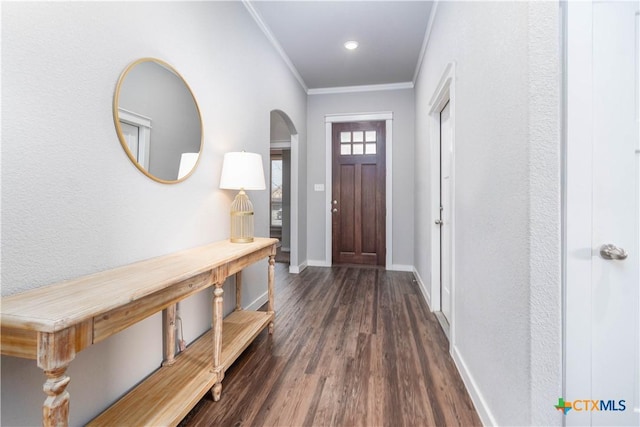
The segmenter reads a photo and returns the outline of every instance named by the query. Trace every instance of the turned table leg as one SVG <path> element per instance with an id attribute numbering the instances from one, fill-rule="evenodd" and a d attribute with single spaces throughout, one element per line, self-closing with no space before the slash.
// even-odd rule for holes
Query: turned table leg
<path id="1" fill-rule="evenodd" d="M 275 253 L 269 256 L 268 277 L 268 301 L 267 312 L 275 317 L 275 288 Z M 270 321 L 268 328 L 268 332 L 271 336 L 274 332 L 274 321 Z"/>
<path id="2" fill-rule="evenodd" d="M 70 396 L 66 389 L 71 379 L 66 374 L 66 369 L 75 356 L 75 326 L 55 333 L 38 332 L 37 345 L 37 365 L 44 370 L 47 379 L 42 388 L 47 395 L 43 407 L 43 423 L 44 427 L 63 426 L 69 426 L 69 404 Z"/>
<path id="3" fill-rule="evenodd" d="M 212 389 L 212 396 L 214 401 L 219 401 L 221 397 L 222 385 L 224 374 L 221 364 L 222 342 L 223 312 L 223 295 L 224 291 L 222 287 L 224 283 L 215 283 L 214 286 L 213 313 L 213 369 L 216 376 L 216 381 Z"/>

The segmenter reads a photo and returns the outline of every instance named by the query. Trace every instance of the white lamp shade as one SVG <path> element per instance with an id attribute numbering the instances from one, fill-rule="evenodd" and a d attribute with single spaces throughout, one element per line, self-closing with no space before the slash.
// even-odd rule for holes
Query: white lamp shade
<path id="1" fill-rule="evenodd" d="M 263 190 L 266 188 L 262 161 L 262 157 L 260 154 L 244 152 L 228 152 L 224 156 L 220 184 L 220 189 L 251 190 Z"/>

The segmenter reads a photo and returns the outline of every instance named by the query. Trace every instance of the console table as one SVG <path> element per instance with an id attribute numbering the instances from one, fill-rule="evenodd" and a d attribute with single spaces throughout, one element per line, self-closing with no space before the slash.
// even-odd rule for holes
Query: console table
<path id="1" fill-rule="evenodd" d="M 35 359 L 47 378 L 43 388 L 47 396 L 43 406 L 43 426 L 68 426 L 70 396 L 66 389 L 70 380 L 65 371 L 76 353 L 111 336 L 159 311 L 163 311 L 164 361 L 161 367 L 94 420 L 89 425 L 177 425 L 195 404 L 211 389 L 214 401 L 220 400 L 224 372 L 266 326 L 272 335 L 274 324 L 274 295 L 276 239 L 256 238 L 254 242 L 240 244 L 223 241 L 147 260 L 3 298 L 0 310 L 1 351 L 3 355 Z M 176 303 L 208 287 L 213 287 L 213 327 L 183 351 L 175 355 L 175 335 Z M 268 311 L 248 311 L 241 308 L 242 269 L 268 256 Z M 223 286 L 225 278 L 236 274 L 236 309 L 223 320 Z"/>

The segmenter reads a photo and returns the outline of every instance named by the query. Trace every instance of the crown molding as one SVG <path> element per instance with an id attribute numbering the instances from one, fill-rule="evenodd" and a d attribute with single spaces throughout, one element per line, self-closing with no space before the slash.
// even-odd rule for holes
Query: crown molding
<path id="1" fill-rule="evenodd" d="M 413 82 L 403 82 L 399 83 L 384 84 L 370 85 L 364 85 L 350 86 L 326 88 L 308 89 L 308 95 L 314 95 L 335 94 L 346 93 L 365 92 L 389 90 L 413 89 L 414 85 Z"/>
<path id="2" fill-rule="evenodd" d="M 258 26 L 281 57 L 294 76 L 307 94 L 308 92 L 308 88 L 304 80 L 292 62 L 267 25 L 262 19 L 258 11 L 253 6 L 249 0 L 242 0 L 242 2 Z"/>

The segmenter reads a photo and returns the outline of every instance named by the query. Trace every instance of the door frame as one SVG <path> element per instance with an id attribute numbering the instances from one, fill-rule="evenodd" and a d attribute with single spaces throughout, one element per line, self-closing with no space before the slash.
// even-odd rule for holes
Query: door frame
<path id="1" fill-rule="evenodd" d="M 375 112 L 371 113 L 331 114 L 325 115 L 325 142 L 326 146 L 325 167 L 325 198 L 326 202 L 325 219 L 325 266 L 332 266 L 332 215 L 331 211 L 332 191 L 332 170 L 333 166 L 332 133 L 332 124 L 342 122 L 375 121 L 385 121 L 386 142 L 385 153 L 385 162 L 386 166 L 385 175 L 386 197 L 385 195 L 386 213 L 385 229 L 386 251 L 385 268 L 389 270 L 393 269 L 392 259 L 393 261 L 392 250 L 393 246 L 392 233 L 392 214 L 393 210 L 392 199 L 392 144 L 393 136 L 392 132 L 393 118 L 393 112 Z"/>
<path id="2" fill-rule="evenodd" d="M 430 307 L 433 312 L 441 311 L 441 257 L 440 226 L 435 224 L 435 220 L 440 218 L 440 113 L 446 104 L 449 102 L 452 139 L 451 170 L 451 256 L 450 264 L 451 272 L 451 317 L 448 331 L 450 350 L 454 348 L 455 340 L 455 176 L 455 124 L 456 118 L 455 85 L 455 62 L 450 62 L 445 68 L 439 82 L 430 99 L 428 121 L 430 145 L 431 193 L 431 214 L 429 219 L 431 234 L 431 262 Z"/>

